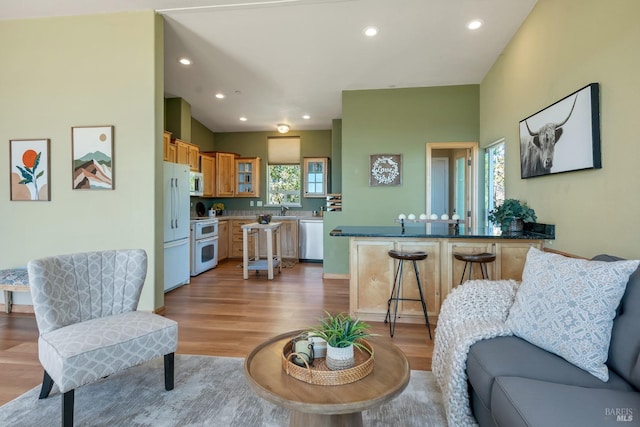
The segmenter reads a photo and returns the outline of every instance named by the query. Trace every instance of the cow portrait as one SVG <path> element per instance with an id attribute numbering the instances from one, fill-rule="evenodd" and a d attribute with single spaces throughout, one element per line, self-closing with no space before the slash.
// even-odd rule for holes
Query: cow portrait
<path id="1" fill-rule="evenodd" d="M 598 83 L 592 83 L 520 122 L 519 130 L 520 134 L 520 148 L 521 178 L 526 178 L 546 175 L 569 171 L 600 167 L 599 102 L 599 87 Z"/>
<path id="2" fill-rule="evenodd" d="M 571 116 L 575 107 L 577 99 L 576 94 L 571 109 L 565 119 L 559 123 L 546 123 L 536 132 L 532 131 L 526 119 L 525 122 L 528 134 L 521 135 L 521 169 L 523 177 L 535 176 L 549 174 L 553 165 L 553 159 L 556 145 L 563 133 L 563 127 L 567 122 Z"/>

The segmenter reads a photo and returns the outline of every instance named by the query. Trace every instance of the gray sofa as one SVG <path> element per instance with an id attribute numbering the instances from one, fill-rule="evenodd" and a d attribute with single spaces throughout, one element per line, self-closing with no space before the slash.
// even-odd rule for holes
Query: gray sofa
<path id="1" fill-rule="evenodd" d="M 474 415 L 480 426 L 514 427 L 588 426 L 621 426 L 640 425 L 640 268 L 631 275 L 614 322 L 607 363 L 609 370 L 609 381 L 604 382 L 561 358 L 515 336 L 498 337 L 479 341 L 472 345 L 468 354 L 467 371 L 471 407 Z M 600 254 L 593 260 L 612 261 L 620 258 Z"/>

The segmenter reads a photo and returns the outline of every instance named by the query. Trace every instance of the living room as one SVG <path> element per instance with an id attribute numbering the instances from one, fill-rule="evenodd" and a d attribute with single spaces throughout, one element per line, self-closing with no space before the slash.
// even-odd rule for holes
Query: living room
<path id="1" fill-rule="evenodd" d="M 505 184 L 507 196 L 526 200 L 537 211 L 540 222 L 556 224 L 556 238 L 548 248 L 588 258 L 603 252 L 631 259 L 640 258 L 636 244 L 639 228 L 633 221 L 640 213 L 640 200 L 632 196 L 640 171 L 634 164 L 640 154 L 635 125 L 635 103 L 640 86 L 636 76 L 640 58 L 634 54 L 640 41 L 640 29 L 634 19 L 640 8 L 636 0 L 619 0 L 614 3 L 597 0 L 540 0 L 481 82 L 459 87 L 437 87 L 344 92 L 341 124 L 342 164 L 344 211 L 324 216 L 326 230 L 347 224 L 391 224 L 397 213 L 383 206 L 403 206 L 404 211 L 424 211 L 425 144 L 430 141 L 478 141 L 482 148 L 503 137 L 506 142 Z M 52 139 L 52 202 L 35 203 L 10 202 L 8 185 L 0 186 L 2 269 L 23 266 L 31 259 L 54 254 L 118 247 L 142 247 L 150 254 L 149 272 L 139 308 L 152 311 L 164 306 L 162 287 L 162 258 L 160 182 L 163 99 L 161 21 L 152 11 L 131 13 L 0 22 L 0 45 L 8 60 L 0 70 L 0 79 L 9 83 L 1 109 L 3 120 L 0 139 L 43 137 Z M 520 178 L 518 122 L 526 117 L 594 81 L 600 84 L 602 168 L 524 180 Z M 79 124 L 98 124 L 117 123 L 118 159 L 117 192 L 72 192 L 68 169 L 70 127 Z M 391 192 L 369 187 L 362 174 L 370 153 L 391 150 L 404 153 L 405 163 L 405 179 L 399 190 Z M 348 240 L 327 237 L 324 271 L 330 274 L 349 274 Z M 0 163 L 9 164 L 9 149 L 0 152 Z M 2 315 L 3 329 L 10 332 L 11 317 Z M 426 114 L 402 115 L 402 111 L 418 109 Z"/>

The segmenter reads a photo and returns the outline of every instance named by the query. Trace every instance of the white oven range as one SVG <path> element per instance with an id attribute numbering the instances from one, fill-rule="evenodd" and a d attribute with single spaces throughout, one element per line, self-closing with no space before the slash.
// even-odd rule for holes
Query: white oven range
<path id="1" fill-rule="evenodd" d="M 195 276 L 216 266 L 218 262 L 218 218 L 199 218 L 191 220 L 191 262 L 190 275 Z"/>

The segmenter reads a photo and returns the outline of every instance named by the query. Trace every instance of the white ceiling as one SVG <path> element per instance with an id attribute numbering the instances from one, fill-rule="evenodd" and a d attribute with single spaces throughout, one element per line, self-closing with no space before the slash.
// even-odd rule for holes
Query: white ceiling
<path id="1" fill-rule="evenodd" d="M 294 130 L 331 129 L 331 119 L 341 118 L 341 92 L 347 90 L 420 87 L 479 83 L 533 7 L 537 0 L 55 0 L 1 0 L 0 5 L 0 20 L 115 12 L 131 10 L 155 9 L 165 17 L 165 97 L 181 97 L 191 104 L 193 116 L 214 132 L 274 130 L 277 123 L 289 123 Z M 465 24 L 473 18 L 481 18 L 486 24 L 474 33 L 466 29 Z M 361 30 L 370 24 L 380 28 L 380 34 L 373 38 L 364 37 Z M 189 56 L 194 64 L 186 68 L 176 61 L 181 56 Z M 213 96 L 219 91 L 227 97 L 220 101 Z M 312 119 L 302 120 L 302 114 L 309 114 Z M 239 121 L 240 116 L 248 117 L 246 122 Z"/>

